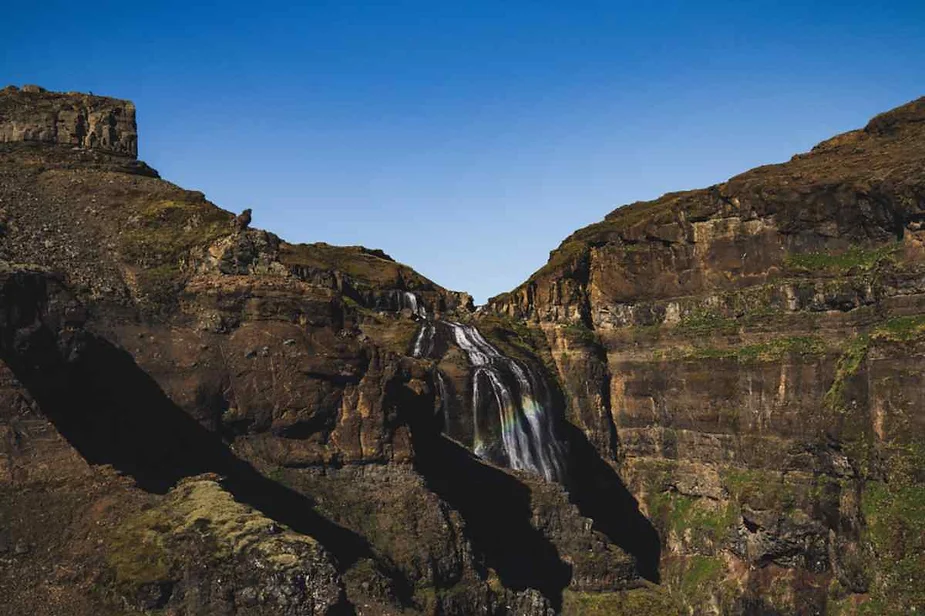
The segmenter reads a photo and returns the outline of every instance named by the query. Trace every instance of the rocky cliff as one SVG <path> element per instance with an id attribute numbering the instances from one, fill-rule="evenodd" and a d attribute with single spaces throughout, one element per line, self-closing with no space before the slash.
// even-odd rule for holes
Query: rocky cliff
<path id="1" fill-rule="evenodd" d="M 64 97 L 33 85 L 20 88 L 9 86 L 0 93 L 0 142 L 27 142 L 55 144 L 122 154 L 133 157 L 137 156 L 137 130 L 135 120 L 135 106 L 130 102 L 104 97 L 74 93 Z"/>
<path id="2" fill-rule="evenodd" d="M 925 227 L 925 102 L 910 103 L 786 163 L 753 170 L 718 186 L 627 206 L 569 237 L 528 282 L 476 312 L 468 295 L 445 289 L 376 249 L 288 243 L 161 177 L 136 157 L 134 107 L 126 101 L 28 88 L 0 90 L 0 593 L 10 614 L 807 614 L 908 613 L 923 606 L 925 440 L 920 365 L 925 347 Z"/>
<path id="3" fill-rule="evenodd" d="M 758 168 L 707 189 L 668 194 L 654 201 L 627 205 L 566 239 L 543 268 L 520 287 L 491 301 L 489 310 L 512 322 L 524 321 L 542 337 L 568 399 L 567 416 L 617 469 L 662 537 L 662 589 L 693 613 L 911 613 L 925 605 L 925 545 L 922 541 L 925 519 L 925 414 L 922 395 L 925 318 L 925 98 L 873 118 L 865 128 L 839 135 L 784 163 Z"/>
<path id="4" fill-rule="evenodd" d="M 0 145 L 0 592 L 10 614 L 248 614 L 551 613 L 561 608 L 565 589 L 631 588 L 642 584 L 633 560 L 571 502 L 564 486 L 490 464 L 444 434 L 433 419 L 440 402 L 432 361 L 412 357 L 413 340 L 424 319 L 472 319 L 471 297 L 446 290 L 375 249 L 290 244 L 209 203 L 203 194 L 173 186 L 125 149 L 109 147 L 123 138 L 77 143 L 65 132 L 21 131 L 103 107 L 126 122 L 115 135 L 134 135 L 130 103 L 81 95 L 6 88 L 0 95 L 5 132 L 21 137 Z M 468 374 L 459 368 L 455 388 L 465 393 Z"/>

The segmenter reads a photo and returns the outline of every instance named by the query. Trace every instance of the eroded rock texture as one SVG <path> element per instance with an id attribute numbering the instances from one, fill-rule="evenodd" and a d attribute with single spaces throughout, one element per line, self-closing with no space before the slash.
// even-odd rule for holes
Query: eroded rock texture
<path id="1" fill-rule="evenodd" d="M 661 584 L 679 609 L 702 613 L 909 613 L 925 604 L 925 546 L 922 542 L 925 427 L 922 392 L 925 309 L 923 249 L 925 208 L 925 98 L 874 118 L 865 128 L 835 137 L 784 164 L 761 167 L 707 189 L 666 195 L 656 201 L 627 205 L 563 241 L 546 266 L 513 292 L 492 299 L 490 309 L 503 321 L 526 321 L 534 333 L 544 334 L 550 360 L 568 397 L 568 417 L 623 477 L 662 537 Z"/>
<path id="2" fill-rule="evenodd" d="M 21 90 L 9 85 L 0 96 L 0 142 L 33 142 L 65 145 L 114 153 L 133 157 L 137 156 L 137 134 L 134 105 L 128 101 L 77 93 L 64 94 L 48 92 L 38 86 L 24 86 Z"/>
<path id="3" fill-rule="evenodd" d="M 562 609 L 568 589 L 631 588 L 642 584 L 634 559 L 573 504 L 565 487 L 488 464 L 443 434 L 433 419 L 437 396 L 432 362 L 410 356 L 412 342 L 423 316 L 472 320 L 470 296 L 441 288 L 377 249 L 293 244 L 237 220 L 199 193 L 178 188 L 123 151 L 60 140 L 60 133 L 0 143 L 0 592 L 10 614 L 118 614 L 157 611 L 173 614 L 552 614 Z M 98 98 L 6 89 L 0 95 L 5 128 L 13 112 L 44 118 L 45 102 L 98 104 Z M 458 390 L 467 391 L 466 372 L 460 368 Z"/>
<path id="4" fill-rule="evenodd" d="M 446 290 L 377 249 L 291 244 L 167 181 L 135 157 L 133 108 L 126 101 L 7 88 L 0 93 L 0 373 L 0 593 L 10 614 L 601 614 L 796 614 L 907 613 L 922 606 L 925 454 L 922 373 L 924 355 L 925 102 L 910 103 L 786 163 L 753 170 L 718 186 L 627 206 L 567 239 L 530 281 L 475 312 L 469 295 Z M 481 333 L 503 360 L 478 378 L 504 380 L 518 412 L 542 413 L 543 443 L 563 464 L 546 482 L 524 462 L 539 452 L 523 424 L 520 465 L 504 444 L 503 400 L 474 396 L 477 355 L 463 348 L 449 322 Z"/>

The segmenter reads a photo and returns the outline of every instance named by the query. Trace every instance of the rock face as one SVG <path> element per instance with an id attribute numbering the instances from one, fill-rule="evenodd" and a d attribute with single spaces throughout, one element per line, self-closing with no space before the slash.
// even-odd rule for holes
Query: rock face
<path id="1" fill-rule="evenodd" d="M 925 546 L 922 542 L 925 423 L 922 352 L 925 341 L 925 228 L 925 98 L 874 118 L 865 128 L 835 137 L 784 164 L 761 167 L 707 189 L 666 195 L 655 201 L 628 205 L 569 237 L 551 255 L 549 263 L 518 288 L 491 301 L 488 310 L 512 322 L 524 321 L 542 338 L 569 401 L 567 416 L 623 477 L 662 537 L 662 585 L 687 609 L 697 612 L 744 613 L 908 613 L 925 605 Z"/>
<path id="2" fill-rule="evenodd" d="M 52 93 L 36 86 L 24 86 L 21 90 L 11 85 L 0 91 L 0 142 L 34 142 L 56 144 L 103 151 L 133 157 L 137 157 L 137 131 L 134 105 L 128 101 L 77 93 Z"/>
<path id="3" fill-rule="evenodd" d="M 12 614 L 106 614 L 158 610 L 174 614 L 551 614 L 563 609 L 570 594 L 641 586 L 634 556 L 592 522 L 595 498 L 575 499 L 564 486 L 488 464 L 442 433 L 434 418 L 438 397 L 433 361 L 412 357 L 412 342 L 423 318 L 473 320 L 471 296 L 446 290 L 378 250 L 320 244 L 294 245 L 241 223 L 197 192 L 180 189 L 119 149 L 82 148 L 57 132 L 0 143 L 0 591 Z M 56 117 L 80 101 L 124 119 L 131 105 L 93 97 L 7 89 L 0 94 L 4 130 L 22 137 L 21 118 Z M 630 496 L 608 518 L 637 511 Z M 466 372 L 458 370 L 456 389 L 467 391 Z M 615 477 L 606 465 L 590 475 Z"/>
<path id="4" fill-rule="evenodd" d="M 910 613 L 924 605 L 925 417 L 921 409 L 925 344 L 925 101 L 901 107 L 784 164 L 758 168 L 717 186 L 627 206 L 569 237 L 528 282 L 476 312 L 468 294 L 446 290 L 377 249 L 287 242 L 168 182 L 134 156 L 135 132 L 131 103 L 30 88 L 0 90 L 0 435 L 0 595 L 9 614 L 90 616 L 158 611 L 171 614 L 788 614 Z"/>

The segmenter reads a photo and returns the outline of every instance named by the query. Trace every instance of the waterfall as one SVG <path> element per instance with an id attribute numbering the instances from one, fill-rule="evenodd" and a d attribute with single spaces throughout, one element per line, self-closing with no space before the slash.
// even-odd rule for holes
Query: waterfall
<path id="1" fill-rule="evenodd" d="M 449 394 L 443 374 L 438 370 L 436 370 L 436 385 L 437 391 L 440 401 L 440 409 L 443 420 L 444 432 L 448 432 L 450 419 L 449 415 L 450 411 L 449 398 Z"/>
<path id="2" fill-rule="evenodd" d="M 500 415 L 502 447 L 510 468 L 534 472 L 551 481 L 560 481 L 564 479 L 563 451 L 555 436 L 548 392 L 542 379 L 536 377 L 530 368 L 504 355 L 486 340 L 475 327 L 447 321 L 454 342 L 465 352 L 472 367 L 472 405 L 475 454 L 484 458 L 487 454 L 486 435 L 481 434 L 478 413 L 488 399 L 495 402 Z"/>
<path id="3" fill-rule="evenodd" d="M 413 315 L 423 318 L 427 318 L 427 312 L 425 306 L 419 301 L 417 296 L 411 292 L 405 291 L 401 293 L 399 303 L 399 309 L 409 308 Z"/>
<path id="4" fill-rule="evenodd" d="M 436 330 L 434 324 L 428 320 L 423 323 L 416 336 L 413 346 L 412 356 L 416 358 L 425 358 L 432 352 Z"/>
<path id="5" fill-rule="evenodd" d="M 389 290 L 376 301 L 377 309 L 400 311 L 407 308 L 411 311 L 412 315 L 421 319 L 427 319 L 427 313 L 426 307 L 416 294 L 408 291 Z"/>

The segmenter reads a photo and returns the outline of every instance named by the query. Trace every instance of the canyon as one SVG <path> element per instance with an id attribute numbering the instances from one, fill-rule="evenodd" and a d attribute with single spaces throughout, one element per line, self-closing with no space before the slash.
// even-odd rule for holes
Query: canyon
<path id="1" fill-rule="evenodd" d="M 910 614 L 925 608 L 925 98 L 895 108 L 784 163 L 757 168 L 714 186 L 627 205 L 568 237 L 525 283 L 476 309 L 467 293 L 448 290 L 377 249 L 290 243 L 172 183 L 138 159 L 134 104 L 112 98 L 10 86 L 0 91 L 0 590 L 9 614 L 301 614 L 633 614 Z"/>

